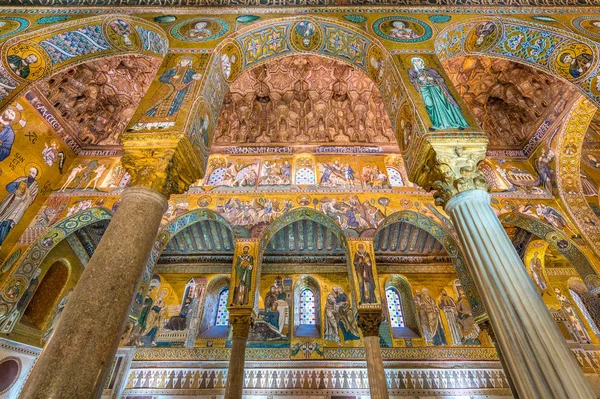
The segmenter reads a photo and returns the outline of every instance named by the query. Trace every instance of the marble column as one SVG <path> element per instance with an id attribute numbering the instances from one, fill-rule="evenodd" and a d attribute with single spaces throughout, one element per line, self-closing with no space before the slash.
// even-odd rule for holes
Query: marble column
<path id="1" fill-rule="evenodd" d="M 363 334 L 363 340 L 365 348 L 365 355 L 367 366 L 367 370 L 369 385 L 369 391 L 371 399 L 386 399 L 389 397 L 387 383 L 380 346 L 379 329 L 382 320 L 381 309 L 377 312 L 363 312 L 359 311 L 358 324 Z"/>
<path id="2" fill-rule="evenodd" d="M 167 199 L 170 194 L 184 192 L 191 184 L 202 176 L 202 164 L 187 139 L 180 134 L 145 135 L 137 134 L 120 136 L 124 153 L 121 163 L 132 176 L 132 187 L 125 190 L 121 197 L 119 206 L 100 242 L 73 291 L 50 340 L 45 346 L 22 391 L 22 398 L 100 398 L 125 327 L 133 299 L 147 263 L 163 215 L 167 208 Z"/>
<path id="3" fill-rule="evenodd" d="M 249 313 L 246 314 L 241 313 L 237 314 L 230 314 L 230 323 L 232 327 L 232 344 L 229 365 L 225 390 L 225 399 L 241 399 L 242 397 L 244 382 L 245 351 L 247 342 L 251 317 Z"/>
<path id="4" fill-rule="evenodd" d="M 119 206 L 102 239 L 71 295 L 53 335 L 43 350 L 32 371 L 21 394 L 25 398 L 49 398 L 100 397 L 104 383 L 117 350 L 134 295 L 156 236 L 161 219 L 167 207 L 167 198 L 162 194 L 149 188 L 135 187 L 127 189 L 123 194 Z"/>
<path id="5" fill-rule="evenodd" d="M 521 399 L 554 398 L 574 399 L 595 398 L 593 393 L 579 366 L 542 300 L 509 238 L 491 207 L 489 194 L 482 189 L 448 190 L 437 184 L 442 190 L 435 195 L 439 203 L 445 203 L 445 209 L 451 218 L 457 231 L 471 272 L 486 309 L 499 346 L 516 391 Z M 469 187 L 468 180 L 474 176 L 463 175 L 461 179 L 455 181 L 454 187 Z"/>

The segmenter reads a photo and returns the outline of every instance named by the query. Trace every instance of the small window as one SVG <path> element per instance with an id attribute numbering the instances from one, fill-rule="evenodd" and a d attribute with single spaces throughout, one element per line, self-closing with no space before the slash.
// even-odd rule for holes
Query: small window
<path id="1" fill-rule="evenodd" d="M 391 186 L 396 187 L 400 187 L 404 186 L 403 180 L 399 171 L 396 169 L 392 167 L 386 167 Z"/>
<path id="2" fill-rule="evenodd" d="M 315 184 L 316 181 L 314 172 L 311 168 L 303 167 L 305 168 L 301 168 L 296 172 L 295 177 L 295 183 L 298 184 Z"/>
<path id="3" fill-rule="evenodd" d="M 218 299 L 218 303 L 216 319 L 215 326 L 228 326 L 229 322 L 229 313 L 227 307 L 228 289 L 223 289 L 220 293 Z"/>
<path id="4" fill-rule="evenodd" d="M 600 336 L 600 331 L 597 326 L 593 320 L 581 298 L 578 293 L 571 289 L 569 289 L 569 291 L 572 297 L 576 303 L 578 307 L 595 334 Z"/>
<path id="5" fill-rule="evenodd" d="M 393 328 L 400 327 L 404 327 L 404 320 L 402 311 L 402 307 L 399 295 L 397 291 L 391 287 L 386 290 L 386 296 L 391 327 Z"/>
<path id="6" fill-rule="evenodd" d="M 226 170 L 225 168 L 216 168 L 211 174 L 206 184 L 206 185 L 211 186 L 217 186 L 222 185 L 222 183 Z"/>
<path id="7" fill-rule="evenodd" d="M 309 289 L 305 289 L 301 294 L 300 301 L 300 325 L 315 325 L 315 297 L 313 292 Z"/>

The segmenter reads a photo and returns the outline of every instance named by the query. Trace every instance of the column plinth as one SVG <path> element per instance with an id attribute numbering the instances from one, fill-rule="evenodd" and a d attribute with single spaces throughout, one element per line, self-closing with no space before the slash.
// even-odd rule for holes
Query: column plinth
<path id="1" fill-rule="evenodd" d="M 162 217 L 167 207 L 166 196 L 147 188 L 136 187 L 128 189 L 123 193 L 119 207 L 84 272 L 71 295 L 52 337 L 46 345 L 30 375 L 21 395 L 27 398 L 54 398 L 99 397 L 104 387 L 104 383 L 116 353 L 135 291 L 142 275 Z"/>
<path id="2" fill-rule="evenodd" d="M 571 398 L 595 398 L 580 368 L 536 289 L 509 238 L 491 207 L 489 194 L 485 191 L 475 189 L 458 193 L 445 201 L 445 209 L 451 218 L 458 234 L 471 272 L 486 309 L 508 373 L 520 398 Z"/>

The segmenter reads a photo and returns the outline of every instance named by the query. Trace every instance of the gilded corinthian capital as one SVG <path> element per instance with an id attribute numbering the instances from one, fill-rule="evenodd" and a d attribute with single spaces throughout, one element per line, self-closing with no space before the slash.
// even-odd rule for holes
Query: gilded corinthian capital
<path id="1" fill-rule="evenodd" d="M 487 139 L 466 142 L 432 143 L 419 174 L 416 178 L 416 182 L 428 191 L 434 191 L 435 205 L 444 206 L 447 201 L 458 193 L 476 189 L 489 191 L 489 187 L 483 174 L 478 168 L 478 164 L 486 157 Z"/>
<path id="2" fill-rule="evenodd" d="M 126 134 L 121 136 L 122 147 L 124 152 L 121 162 L 123 166 L 132 177 L 132 186 L 140 186 L 152 189 L 166 196 L 183 193 L 195 182 L 203 176 L 203 167 L 188 140 L 182 134 L 174 133 L 163 133 L 161 134 Z"/>

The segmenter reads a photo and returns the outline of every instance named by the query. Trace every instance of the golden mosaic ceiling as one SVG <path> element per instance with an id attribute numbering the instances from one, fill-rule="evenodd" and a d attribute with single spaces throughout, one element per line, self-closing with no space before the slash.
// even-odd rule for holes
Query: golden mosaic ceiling
<path id="1" fill-rule="evenodd" d="M 321 57 L 304 55 L 284 58 L 253 69 L 241 75 L 228 89 L 217 127 L 215 145 L 270 144 L 325 144 L 329 143 L 344 144 L 348 143 L 395 144 L 395 137 L 377 87 L 364 73 L 338 61 Z"/>
<path id="2" fill-rule="evenodd" d="M 458 57 L 446 62 L 446 69 L 454 85 L 489 138 L 489 150 L 520 150 L 525 146 L 541 124 L 552 125 L 568 106 L 578 95 L 575 89 L 557 78 L 528 66 L 502 59 L 493 59 L 486 57 Z"/>

